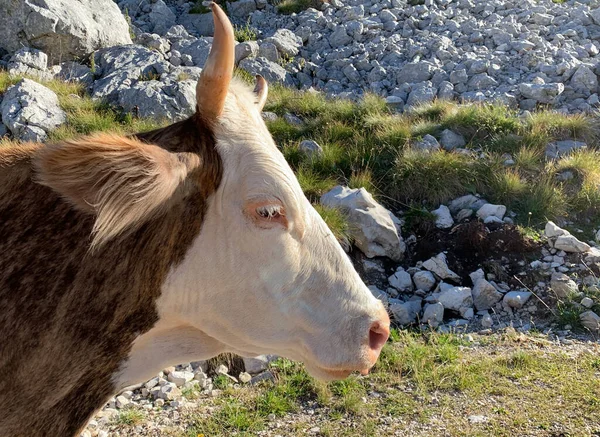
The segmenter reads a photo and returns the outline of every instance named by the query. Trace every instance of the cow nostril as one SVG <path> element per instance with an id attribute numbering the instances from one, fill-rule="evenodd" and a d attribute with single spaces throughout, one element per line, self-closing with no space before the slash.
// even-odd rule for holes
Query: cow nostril
<path id="1" fill-rule="evenodd" d="M 369 333 L 369 346 L 371 350 L 378 352 L 381 350 L 388 339 L 390 334 L 389 325 L 383 323 L 379 321 L 375 321 L 371 326 Z"/>

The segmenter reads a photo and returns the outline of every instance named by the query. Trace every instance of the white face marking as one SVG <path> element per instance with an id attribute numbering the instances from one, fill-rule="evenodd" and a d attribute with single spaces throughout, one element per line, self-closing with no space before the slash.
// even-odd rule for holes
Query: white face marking
<path id="1" fill-rule="evenodd" d="M 243 86 L 233 82 L 220 123 L 216 130 L 217 146 L 224 163 L 223 179 L 217 192 L 211 197 L 202 230 L 181 264 L 170 273 L 157 304 L 162 323 L 168 326 L 186 326 L 199 331 L 198 338 L 210 338 L 216 353 L 227 351 L 246 356 L 270 353 L 304 361 L 312 374 L 325 378 L 330 376 L 327 370 L 358 370 L 373 364 L 367 350 L 369 328 L 374 321 L 388 319 L 381 303 L 372 296 L 331 232 L 305 197 L 292 171 L 275 145 L 260 115 L 254 95 Z M 143 363 L 148 349 L 154 353 L 182 355 L 166 349 L 157 338 L 165 334 L 156 328 L 137 340 L 129 362 Z M 188 347 L 185 361 L 196 359 L 208 349 L 199 345 L 197 356 Z"/>

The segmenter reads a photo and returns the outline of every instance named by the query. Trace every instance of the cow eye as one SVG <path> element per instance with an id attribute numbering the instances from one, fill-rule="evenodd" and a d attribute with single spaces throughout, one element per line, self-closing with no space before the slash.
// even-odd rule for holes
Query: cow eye
<path id="1" fill-rule="evenodd" d="M 280 218 L 282 214 L 281 206 L 277 205 L 265 205 L 257 208 L 256 212 L 260 217 L 268 220 L 272 220 Z"/>

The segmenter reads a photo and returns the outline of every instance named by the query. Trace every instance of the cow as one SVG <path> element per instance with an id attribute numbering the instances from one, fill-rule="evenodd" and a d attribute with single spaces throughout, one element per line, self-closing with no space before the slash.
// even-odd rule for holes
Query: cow
<path id="1" fill-rule="evenodd" d="M 274 354 L 303 362 L 311 375 L 323 380 L 341 379 L 356 371 L 369 372 L 389 335 L 389 316 L 362 281 L 339 243 L 304 195 L 295 176 L 268 131 L 260 115 L 269 91 L 266 81 L 258 76 L 254 90 L 234 78 L 234 34 L 231 24 L 219 6 L 211 4 L 215 28 L 212 50 L 197 85 L 197 109 L 192 117 L 154 131 L 127 136 L 104 133 L 45 145 L 30 143 L 0 149 L 0 437 L 33 436 L 71 437 L 79 433 L 93 414 L 118 391 L 150 378 L 169 365 L 206 359 L 225 352 L 246 356 Z"/>

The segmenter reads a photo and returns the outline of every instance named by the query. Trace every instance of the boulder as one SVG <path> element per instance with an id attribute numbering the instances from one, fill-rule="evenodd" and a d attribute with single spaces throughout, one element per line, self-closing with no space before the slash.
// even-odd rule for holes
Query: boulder
<path id="1" fill-rule="evenodd" d="M 66 114 L 60 107 L 57 95 L 49 89 L 29 79 L 23 79 L 5 92 L 4 97 L 0 105 L 0 111 L 2 115 L 2 121 L 11 132 L 14 137 L 23 141 L 29 141 L 40 142 L 46 140 L 49 132 L 62 124 L 66 122 Z"/>
<path id="2" fill-rule="evenodd" d="M 278 29 L 273 35 L 264 41 L 270 42 L 275 45 L 277 49 L 280 54 L 289 58 L 296 56 L 303 44 L 302 38 L 298 36 L 291 31 L 287 29 Z"/>
<path id="3" fill-rule="evenodd" d="M 564 140 L 552 142 L 547 144 L 545 154 L 546 158 L 551 159 L 557 159 L 561 157 L 566 156 L 575 151 L 587 148 L 587 144 L 583 142 L 579 141 L 571 140 Z"/>
<path id="4" fill-rule="evenodd" d="M 463 147 L 466 145 L 466 141 L 463 136 L 452 131 L 446 128 L 440 135 L 440 142 L 443 148 L 448 151 Z"/>
<path id="5" fill-rule="evenodd" d="M 413 290 L 414 288 L 412 280 L 411 275 L 407 272 L 400 266 L 395 273 L 391 276 L 388 279 L 390 286 L 401 292 L 405 293 Z"/>
<path id="6" fill-rule="evenodd" d="M 502 293 L 498 292 L 494 286 L 485 279 L 476 280 L 472 291 L 474 306 L 478 311 L 491 309 L 495 304 L 501 300 L 503 296 Z"/>
<path id="7" fill-rule="evenodd" d="M 431 304 L 426 304 L 421 321 L 426 324 L 433 328 L 437 328 L 443 321 L 444 313 L 444 307 L 442 303 L 439 302 Z"/>
<path id="8" fill-rule="evenodd" d="M 257 58 L 248 58 L 244 59 L 240 62 L 239 67 L 254 76 L 259 75 L 263 76 L 268 82 L 276 83 L 280 83 L 285 85 L 292 86 L 294 82 L 292 77 L 283 67 L 276 63 L 270 61 L 262 57 Z"/>
<path id="9" fill-rule="evenodd" d="M 315 157 L 323 155 L 323 150 L 321 146 L 315 141 L 311 140 L 303 140 L 299 146 L 299 150 L 309 157 Z"/>
<path id="10" fill-rule="evenodd" d="M 551 238 L 558 237 L 564 235 L 569 235 L 571 234 L 567 231 L 557 226 L 554 222 L 550 221 L 546 223 L 545 229 L 545 233 L 546 237 Z"/>
<path id="11" fill-rule="evenodd" d="M 276 356 L 272 355 L 262 355 L 255 357 L 243 357 L 244 368 L 246 372 L 252 374 L 252 375 L 260 373 L 267 370 L 269 363 L 277 358 Z"/>
<path id="12" fill-rule="evenodd" d="M 399 221 L 391 212 L 379 204 L 364 188 L 356 189 L 341 186 L 337 186 L 321 197 L 321 203 L 326 206 L 339 208 L 347 212 L 350 225 L 350 231 L 357 247 L 368 257 L 385 256 L 395 261 L 400 261 L 403 257 L 406 247 L 399 230 L 396 225 Z"/>
<path id="13" fill-rule="evenodd" d="M 460 277 L 448 267 L 445 253 L 439 253 L 439 254 L 423 263 L 423 267 L 432 272 L 442 279 L 451 279 L 456 281 L 460 280 Z"/>
<path id="14" fill-rule="evenodd" d="M 454 221 L 448 207 L 442 204 L 440 207 L 432 212 L 436 217 L 435 223 L 438 228 L 442 229 L 446 229 L 450 228 L 454 225 Z"/>
<path id="15" fill-rule="evenodd" d="M 529 299 L 533 293 L 526 291 L 510 291 L 504 295 L 503 302 L 505 304 L 511 308 L 518 309 L 522 308 Z"/>
<path id="16" fill-rule="evenodd" d="M 557 238 L 554 244 L 554 248 L 558 250 L 562 250 L 566 252 L 573 253 L 582 253 L 590 251 L 590 246 L 586 243 L 579 241 L 575 236 L 568 234 L 570 235 L 562 235 Z"/>
<path id="17" fill-rule="evenodd" d="M 580 320 L 584 327 L 592 331 L 600 331 L 600 316 L 594 312 L 590 310 L 591 311 L 586 311 L 580 314 Z"/>
<path id="18" fill-rule="evenodd" d="M 440 293 L 436 300 L 442 304 L 445 309 L 456 311 L 462 314 L 473 306 L 473 298 L 471 289 L 467 287 L 450 287 Z"/>
<path id="19" fill-rule="evenodd" d="M 405 302 L 398 301 L 394 298 L 390 303 L 389 308 L 395 319 L 398 324 L 403 325 L 408 325 L 416 322 L 419 314 L 421 310 L 422 301 L 419 299 L 412 300 Z"/>
<path id="20" fill-rule="evenodd" d="M 156 34 L 163 35 L 176 23 L 176 17 L 175 15 L 163 0 L 154 0 L 151 4 L 151 11 L 148 15 L 148 19 L 151 24 L 151 32 Z"/>
<path id="21" fill-rule="evenodd" d="M 440 149 L 440 145 L 436 138 L 429 134 L 423 136 L 422 140 L 417 141 L 413 144 L 413 148 L 417 150 L 430 152 L 431 151 L 435 151 Z"/>
<path id="22" fill-rule="evenodd" d="M 427 292 L 431 290 L 435 287 L 436 281 L 435 277 L 431 272 L 427 271 L 418 271 L 413 275 L 412 279 L 417 289 Z"/>
<path id="23" fill-rule="evenodd" d="M 539 84 L 531 83 L 522 83 L 519 87 L 522 96 L 529 99 L 533 99 L 540 103 L 549 104 L 554 102 L 557 96 L 563 92 L 565 87 L 562 83 Z"/>
<path id="24" fill-rule="evenodd" d="M 94 51 L 102 48 L 132 43 L 127 22 L 115 2 L 111 0 L 22 0 L 18 1 L 0 1 L 0 47 L 12 53 L 23 47 L 32 47 L 41 50 L 48 55 L 51 64 L 85 57 Z"/>
<path id="25" fill-rule="evenodd" d="M 24 47 L 15 52 L 10 59 L 7 66 L 8 73 L 14 76 L 21 76 L 25 75 L 34 76 L 45 79 L 50 78 L 50 74 L 47 72 L 48 56 L 40 50 Z"/>
<path id="26" fill-rule="evenodd" d="M 554 272 L 551 277 L 550 286 L 558 298 L 566 298 L 573 294 L 579 292 L 578 287 L 576 283 L 565 274 L 558 272 Z"/>
<path id="27" fill-rule="evenodd" d="M 158 121 L 165 120 L 181 120 L 190 116 L 195 112 L 196 102 L 196 81 L 192 80 L 185 80 L 177 82 L 165 83 L 155 80 L 148 81 L 139 81 L 133 85 L 120 91 L 118 95 L 118 105 L 126 111 L 140 117 L 147 118 L 151 118 Z"/>
<path id="28" fill-rule="evenodd" d="M 504 216 L 506 212 L 506 206 L 502 205 L 485 204 L 478 210 L 476 214 L 479 219 L 485 220 L 489 217 L 496 217 L 501 220 Z"/>
<path id="29" fill-rule="evenodd" d="M 248 58 L 257 57 L 259 50 L 259 44 L 255 41 L 246 41 L 248 42 L 243 42 L 235 46 L 235 59 L 236 65 L 244 59 Z"/>

